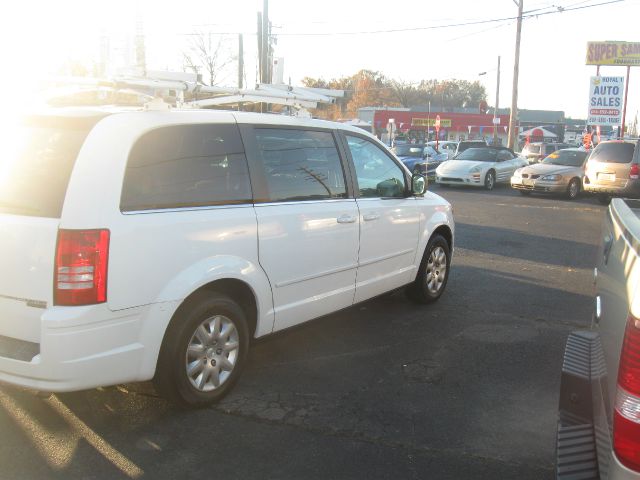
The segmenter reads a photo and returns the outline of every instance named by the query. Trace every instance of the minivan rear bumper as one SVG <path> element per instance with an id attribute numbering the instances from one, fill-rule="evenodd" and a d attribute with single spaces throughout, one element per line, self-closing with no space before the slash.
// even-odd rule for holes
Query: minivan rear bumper
<path id="1" fill-rule="evenodd" d="M 633 197 L 640 198 L 640 180 L 629 180 L 622 186 L 616 186 L 604 183 L 591 183 L 588 177 L 585 177 L 583 186 L 585 192 L 600 194 L 607 194 L 612 196 Z"/>
<path id="2" fill-rule="evenodd" d="M 0 351 L 0 381 L 35 390 L 56 392 L 73 391 L 134 381 L 149 380 L 153 374 L 153 368 L 144 369 L 142 365 L 155 365 L 144 356 L 154 355 L 157 349 L 145 349 L 143 338 L 143 320 L 149 307 L 143 307 L 113 312 L 104 304 L 82 307 L 52 307 L 42 312 L 40 344 L 3 337 L 5 348 Z M 30 352 L 35 354 L 30 359 Z"/>

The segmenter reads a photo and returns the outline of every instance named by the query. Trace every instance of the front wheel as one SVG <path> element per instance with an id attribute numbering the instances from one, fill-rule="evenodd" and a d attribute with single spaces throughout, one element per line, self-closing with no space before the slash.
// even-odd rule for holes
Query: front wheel
<path id="1" fill-rule="evenodd" d="M 249 336 L 246 318 L 242 308 L 232 299 L 225 295 L 208 292 L 201 292 L 178 309 L 166 333 L 160 353 L 154 380 L 155 387 L 162 396 L 181 406 L 200 407 L 219 401 L 230 390 L 237 379 L 243 367 L 249 344 Z"/>
<path id="2" fill-rule="evenodd" d="M 491 169 L 486 175 L 485 177 L 484 184 L 485 189 L 490 191 L 491 189 L 492 191 L 495 186 L 495 180 L 496 182 L 495 174 Z"/>
<path id="3" fill-rule="evenodd" d="M 448 279 L 450 263 L 450 251 L 449 246 L 445 238 L 440 235 L 434 235 L 430 240 L 425 251 L 417 276 L 412 285 L 408 287 L 407 293 L 410 298 L 416 302 L 425 304 L 434 302 L 440 298 L 446 286 Z"/>
<path id="4" fill-rule="evenodd" d="M 577 178 L 573 178 L 570 182 L 568 186 L 566 195 L 569 200 L 572 200 L 576 198 L 580 192 L 580 182 Z"/>

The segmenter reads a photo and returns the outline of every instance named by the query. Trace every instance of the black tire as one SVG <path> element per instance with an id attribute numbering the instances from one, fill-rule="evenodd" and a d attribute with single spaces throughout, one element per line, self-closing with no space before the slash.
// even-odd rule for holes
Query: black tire
<path id="1" fill-rule="evenodd" d="M 531 193 L 531 191 L 525 190 L 518 190 L 521 195 L 526 196 L 530 195 Z"/>
<path id="2" fill-rule="evenodd" d="M 568 187 L 567 188 L 566 197 L 570 200 L 577 198 L 580 193 L 581 190 L 580 185 L 580 180 L 577 178 L 573 178 L 569 183 Z"/>
<path id="3" fill-rule="evenodd" d="M 159 394 L 176 405 L 184 407 L 202 407 L 219 401 L 230 391 L 243 369 L 249 345 L 249 332 L 244 311 L 234 300 L 223 294 L 203 291 L 197 294 L 177 310 L 165 334 L 158 360 L 156 372 L 153 382 Z M 199 337 L 197 332 L 202 325 L 218 317 L 223 324 L 217 339 L 215 326 L 209 331 L 205 325 L 205 332 L 210 334 L 210 343 L 201 342 L 203 354 L 200 360 L 194 359 L 191 365 L 197 364 L 195 370 L 203 365 L 202 378 L 207 378 L 204 372 L 214 371 L 217 366 L 217 373 L 210 375 L 211 383 L 215 375 L 220 385 L 204 385 L 200 389 L 194 384 L 195 380 L 188 375 L 187 368 L 189 361 L 187 354 L 187 347 L 198 348 Z M 234 332 L 231 326 L 235 327 L 236 336 L 224 338 L 224 326 L 228 327 L 226 331 Z M 223 367 L 223 355 L 233 366 L 227 375 L 228 370 Z M 237 348 L 227 353 L 227 347 L 231 347 L 237 343 Z M 233 354 L 233 362 L 229 361 Z"/>
<path id="4" fill-rule="evenodd" d="M 598 195 L 597 196 L 598 202 L 603 205 L 607 205 L 610 203 L 611 197 L 608 195 L 604 194 L 600 194 Z"/>
<path id="5" fill-rule="evenodd" d="M 436 233 L 430 240 L 425 250 L 419 270 L 415 280 L 407 289 L 407 294 L 410 299 L 418 303 L 427 304 L 437 301 L 445 290 L 449 275 L 450 267 L 450 249 L 446 239 L 442 236 Z M 430 266 L 436 268 L 443 265 L 436 265 L 436 262 L 431 263 L 432 255 L 437 255 L 438 251 L 444 253 L 446 269 L 441 282 L 437 286 L 436 292 L 429 285 L 433 275 L 440 274 L 441 270 L 430 271 Z"/>
<path id="6" fill-rule="evenodd" d="M 494 189 L 496 180 L 495 172 L 493 170 L 489 170 L 485 176 L 484 183 L 484 187 L 485 189 L 490 191 Z"/>

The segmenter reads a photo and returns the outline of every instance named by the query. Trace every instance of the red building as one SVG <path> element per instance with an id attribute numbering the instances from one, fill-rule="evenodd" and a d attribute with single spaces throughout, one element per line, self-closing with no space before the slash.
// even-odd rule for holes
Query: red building
<path id="1" fill-rule="evenodd" d="M 435 138 L 435 117 L 440 116 L 440 140 L 456 140 L 474 138 L 493 138 L 493 114 L 469 113 L 455 113 L 431 111 L 432 112 L 389 110 L 376 110 L 374 114 L 373 125 L 377 134 L 387 131 L 390 118 L 394 120 L 396 132 L 423 132 L 419 135 L 424 136 L 429 125 L 432 138 Z M 509 120 L 509 115 L 497 115 L 500 122 L 496 127 L 496 132 L 501 139 L 506 140 Z"/>

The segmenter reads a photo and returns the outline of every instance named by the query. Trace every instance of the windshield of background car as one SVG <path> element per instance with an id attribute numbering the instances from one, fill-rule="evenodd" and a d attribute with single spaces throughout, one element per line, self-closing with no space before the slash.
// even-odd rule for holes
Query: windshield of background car
<path id="1" fill-rule="evenodd" d="M 435 148 L 431 146 L 428 146 L 424 148 L 424 154 L 427 155 L 434 156 L 439 154 L 439 152 L 435 150 Z"/>
<path id="2" fill-rule="evenodd" d="M 527 145 L 523 148 L 522 153 L 523 155 L 532 154 L 539 154 L 540 152 L 540 145 Z"/>
<path id="3" fill-rule="evenodd" d="M 554 165 L 569 166 L 579 167 L 582 166 L 587 155 L 587 152 L 571 150 L 559 150 L 554 152 L 545 158 L 541 163 Z"/>
<path id="4" fill-rule="evenodd" d="M 458 151 L 459 153 L 464 151 L 470 148 L 482 147 L 487 144 L 483 142 L 461 142 L 458 146 Z"/>
<path id="5" fill-rule="evenodd" d="M 632 159 L 634 150 L 634 145 L 631 143 L 615 142 L 617 143 L 600 143 L 594 150 L 590 157 L 590 160 L 601 162 L 616 163 L 630 163 Z"/>
<path id="6" fill-rule="evenodd" d="M 487 148 L 469 148 L 456 156 L 454 160 L 482 161 L 485 162 L 495 162 L 497 157 L 498 150 Z"/>
<path id="7" fill-rule="evenodd" d="M 15 129 L 5 136 L 3 143 L 3 155 L 0 161 L 0 213 L 56 218 L 60 217 L 69 179 L 79 151 L 89 132 L 99 119 L 98 117 L 80 118 L 40 116 L 42 117 L 29 117 L 18 121 Z"/>
<path id="8" fill-rule="evenodd" d="M 420 146 L 407 144 L 408 145 L 398 145 L 393 148 L 394 153 L 399 156 L 422 157 L 423 151 L 423 147 Z"/>

